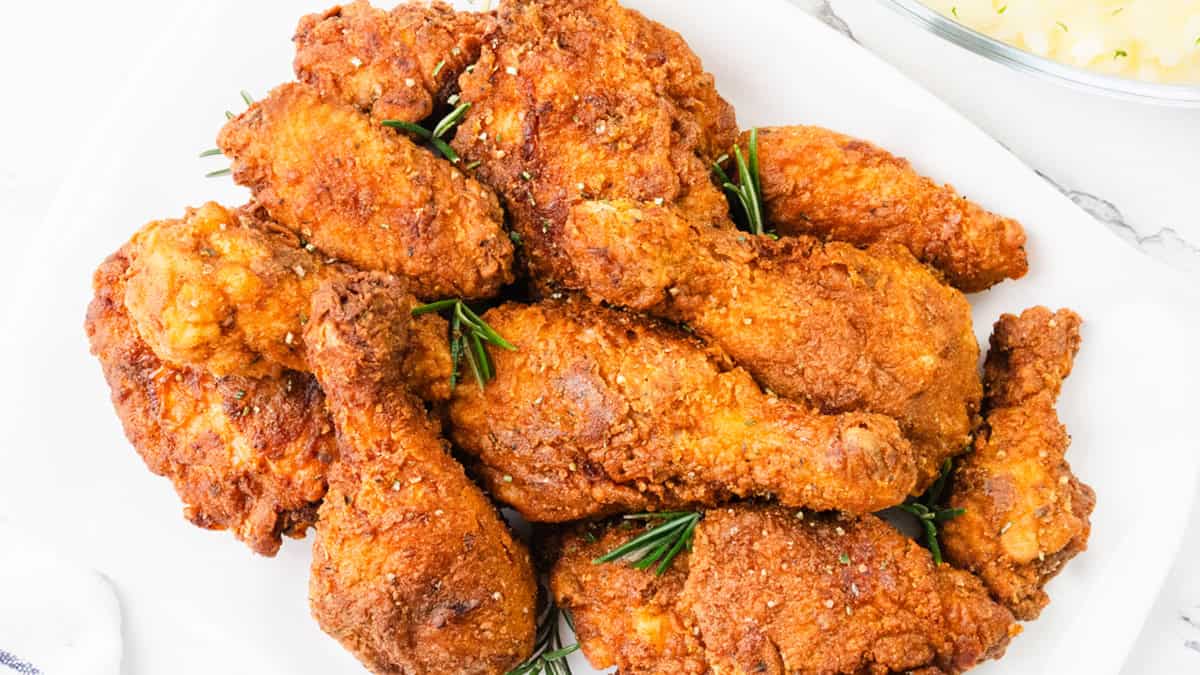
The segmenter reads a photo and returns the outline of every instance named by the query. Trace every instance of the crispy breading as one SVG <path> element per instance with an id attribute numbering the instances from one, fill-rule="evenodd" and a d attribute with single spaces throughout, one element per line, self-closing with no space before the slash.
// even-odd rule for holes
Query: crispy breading
<path id="1" fill-rule="evenodd" d="M 977 372 L 978 351 L 969 304 L 960 292 L 943 284 L 897 244 L 878 244 L 865 251 L 841 242 L 822 243 L 810 237 L 788 237 L 778 240 L 690 223 L 669 207 L 620 201 L 577 204 L 555 244 L 565 254 L 555 278 L 595 299 L 684 323 L 720 347 L 767 388 L 783 396 L 811 403 L 828 414 L 860 410 L 894 416 L 913 444 L 919 466 L 918 493 L 933 480 L 945 458 L 961 453 L 967 445 L 982 394 Z"/>
<path id="2" fill-rule="evenodd" d="M 1019 222 L 989 212 L 957 193 L 950 185 L 941 186 L 914 171 L 908 162 L 866 141 L 814 126 L 792 126 L 759 129 L 758 152 L 763 203 L 768 224 L 782 235 L 804 234 L 866 246 L 879 242 L 893 242 L 907 247 L 918 259 L 939 270 L 952 285 L 966 292 L 981 291 L 1007 278 L 1019 278 L 1027 272 L 1024 231 Z M 748 133 L 743 133 L 738 144 L 744 149 L 750 147 Z"/>
<path id="3" fill-rule="evenodd" d="M 1045 307 L 1034 307 L 1017 316 L 1004 314 L 995 325 L 985 369 L 984 426 L 977 438 L 974 452 L 961 459 L 953 475 L 950 506 L 966 509 L 963 515 L 945 524 L 941 540 L 949 560 L 979 575 L 993 595 L 1021 620 L 1035 620 L 1050 599 L 1042 588 L 1071 558 L 1086 549 L 1096 493 L 1074 475 L 1064 456 L 1071 441 L 1055 410 L 1055 403 L 1080 344 L 1080 317 L 1066 308 L 1053 313 Z"/>
<path id="4" fill-rule="evenodd" d="M 313 293 L 322 281 L 345 277 L 355 270 L 346 264 L 329 264 L 318 255 L 301 248 L 298 240 L 270 221 L 263 220 L 253 206 L 232 211 L 212 202 L 188 211 L 182 219 L 154 221 L 135 234 L 128 248 L 129 268 L 124 275 L 124 302 L 141 336 L 158 357 L 170 363 L 203 369 L 217 375 L 275 376 L 287 369 L 309 371 L 304 329 Z M 435 315 L 424 315 L 414 322 L 413 331 L 421 336 L 406 353 L 403 365 L 409 385 L 429 401 L 443 401 L 449 397 L 448 376 L 451 360 L 445 347 L 447 323 Z"/>
<path id="5" fill-rule="evenodd" d="M 233 179 L 250 189 L 272 218 L 327 255 L 364 269 L 390 272 L 408 278 L 415 295 L 424 299 L 491 297 L 512 280 L 513 246 L 503 226 L 503 214 L 495 194 L 459 169 L 347 105 L 321 101 L 312 87 L 292 82 L 281 86 L 224 126 L 217 143 L 232 160 Z"/>
<path id="6" fill-rule="evenodd" d="M 277 377 L 257 379 L 242 377 L 215 378 L 201 370 L 173 366 L 159 360 L 137 334 L 123 304 L 130 253 L 127 246 L 106 260 L 94 274 L 95 296 L 88 309 L 86 327 L 93 354 L 99 359 L 112 393 L 112 401 L 128 438 L 152 472 L 170 479 L 184 504 L 184 514 L 193 524 L 210 529 L 227 529 L 260 555 L 274 555 L 280 546 L 281 533 L 301 538 L 315 519 L 317 505 L 325 492 L 326 467 L 337 456 L 332 424 L 325 410 L 323 395 L 310 375 L 284 370 Z"/>
<path id="7" fill-rule="evenodd" d="M 282 369 L 307 370 L 301 332 L 312 294 L 323 279 L 346 272 L 302 249 L 294 238 L 253 228 L 246 215 L 211 202 L 186 212 L 182 219 L 154 221 L 135 234 L 130 243 L 130 267 L 126 280 L 125 303 L 141 335 L 159 357 L 171 363 L 203 367 L 218 376 L 233 374 L 252 376 L 277 375 Z"/>
<path id="8" fill-rule="evenodd" d="M 503 673 L 524 659 L 533 647 L 536 586 L 528 551 L 512 537 L 493 505 L 467 477 L 439 434 L 439 425 L 426 414 L 419 400 L 406 389 L 396 355 L 406 342 L 413 300 L 396 278 L 376 273 L 360 274 L 326 284 L 313 296 L 311 319 L 306 328 L 309 355 L 337 427 L 340 458 L 329 474 L 329 492 L 319 512 L 310 586 L 311 611 L 323 629 L 350 650 L 373 672 L 412 675 L 452 673 Z"/>
<path id="9" fill-rule="evenodd" d="M 452 441 L 479 460 L 478 473 L 492 493 L 531 521 L 560 522 L 625 511 L 669 508 L 692 504 L 715 505 L 735 497 L 770 495 L 789 505 L 860 512 L 877 510 L 902 502 L 915 483 L 916 471 L 912 450 L 891 417 L 859 413 L 824 416 L 805 406 L 764 393 L 744 370 L 729 367 L 725 360 L 682 332 L 633 315 L 598 307 L 582 299 L 529 305 L 508 304 L 485 313 L 484 320 L 518 348 L 514 351 L 491 350 L 497 376 L 484 388 L 459 386 L 449 408 Z"/>
<path id="10" fill-rule="evenodd" d="M 492 15 L 455 11 L 442 1 L 429 4 L 405 2 L 388 11 L 373 7 L 365 0 L 356 1 L 302 17 L 293 39 L 296 44 L 294 68 L 298 80 L 313 85 L 323 98 L 352 104 L 379 120 L 388 119 L 418 122 L 430 116 L 436 105 L 443 103 L 456 86 L 457 79 L 464 69 L 478 58 L 483 38 L 493 23 Z"/>
<path id="11" fill-rule="evenodd" d="M 622 527 L 581 526 L 564 537 L 550 583 L 558 604 L 571 612 L 584 653 L 597 669 L 616 665 L 623 675 L 690 673 L 771 674 L 960 673 L 985 660 L 1002 656 L 1010 638 L 1020 631 L 1009 611 L 990 600 L 978 579 L 945 565 L 935 567 L 928 553 L 877 517 L 803 513 L 778 507 L 743 505 L 708 511 L 696 529 L 693 552 L 681 552 L 663 578 L 620 562 L 596 565 L 593 560 L 632 537 L 633 532 Z"/>
<path id="12" fill-rule="evenodd" d="M 710 178 L 709 161 L 729 148 L 738 135 L 733 109 L 717 94 L 712 78 L 679 34 L 612 0 L 511 0 L 500 5 L 498 27 L 490 36 L 474 69 L 460 77 L 463 100 L 474 105 L 455 136 L 454 145 L 466 161 L 481 161 L 477 176 L 504 197 L 514 230 L 522 236 L 527 259 L 539 282 L 550 280 L 546 272 L 562 266 L 561 253 L 541 233 L 562 229 L 570 205 L 581 199 L 629 198 L 677 205 L 686 216 L 706 223 L 728 217 L 728 203 Z"/>

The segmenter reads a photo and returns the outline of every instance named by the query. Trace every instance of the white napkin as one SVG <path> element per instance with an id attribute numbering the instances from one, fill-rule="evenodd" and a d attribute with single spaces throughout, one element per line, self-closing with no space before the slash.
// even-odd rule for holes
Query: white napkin
<path id="1" fill-rule="evenodd" d="M 0 675 L 119 675 L 122 655 L 120 606 L 111 585 L 100 573 L 67 562 L 9 524 L 0 522 Z"/>

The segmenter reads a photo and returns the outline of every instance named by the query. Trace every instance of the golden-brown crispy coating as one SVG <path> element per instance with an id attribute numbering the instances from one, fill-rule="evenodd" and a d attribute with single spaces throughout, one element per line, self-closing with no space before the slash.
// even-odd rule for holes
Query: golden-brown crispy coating
<path id="1" fill-rule="evenodd" d="M 326 467 L 336 456 L 333 428 L 325 409 L 323 396 L 312 376 L 287 370 L 272 378 L 255 379 L 243 377 L 216 378 L 200 370 L 173 366 L 159 360 L 137 334 L 123 304 L 130 251 L 126 247 L 106 260 L 94 274 L 95 296 L 88 309 L 86 327 L 92 352 L 98 357 L 111 390 L 113 404 L 129 439 L 152 472 L 170 479 L 184 504 L 184 514 L 193 524 L 210 529 L 228 529 L 257 553 L 270 556 L 279 549 L 281 533 L 301 538 L 315 519 L 317 505 L 324 494 Z"/>
<path id="2" fill-rule="evenodd" d="M 951 284 L 965 292 L 981 291 L 1007 278 L 1019 278 L 1027 272 L 1024 229 L 1017 221 L 990 213 L 957 193 L 950 185 L 941 186 L 915 172 L 908 162 L 868 142 L 814 126 L 793 126 L 759 129 L 759 162 L 762 192 L 767 221 L 782 235 L 805 234 L 866 246 L 879 242 L 892 242 L 905 246 L 920 260 L 939 270 Z M 744 132 L 738 144 L 748 148 L 749 136 Z"/>
<path id="3" fill-rule="evenodd" d="M 438 426 L 404 384 L 396 353 L 406 342 L 413 300 L 395 277 L 363 273 L 322 286 L 313 298 L 312 317 L 306 328 L 310 359 L 333 415 L 341 455 L 329 474 L 329 492 L 320 510 L 310 585 L 311 610 L 322 628 L 352 652 L 373 672 L 412 675 L 452 673 L 503 673 L 527 656 L 533 645 L 536 587 L 528 551 L 514 540 L 496 510 L 449 453 Z"/>
<path id="4" fill-rule="evenodd" d="M 1003 315 L 995 326 L 985 367 L 984 425 L 977 438 L 974 452 L 963 458 L 954 471 L 949 505 L 966 509 L 963 515 L 944 525 L 942 545 L 950 561 L 979 575 L 995 597 L 1022 620 L 1034 620 L 1050 599 L 1042 588 L 1073 556 L 1086 549 L 1096 494 L 1073 474 L 1064 457 L 1070 440 L 1055 411 L 1055 402 L 1079 347 L 1081 318 L 1067 309 L 1052 312 L 1044 307 L 1031 308 L 1018 316 Z"/>
<path id="5" fill-rule="evenodd" d="M 301 247 L 297 239 L 249 207 L 233 211 L 211 202 L 195 209 L 189 209 L 183 219 L 154 221 L 135 234 L 128 248 L 129 268 L 124 274 L 124 302 L 141 336 L 157 356 L 171 363 L 206 370 L 217 375 L 276 376 L 285 369 L 309 371 L 304 329 L 313 293 L 322 281 L 345 277 L 354 271 L 349 265 L 330 263 Z M 414 321 L 412 330 L 420 339 L 411 340 L 402 366 L 410 387 L 429 401 L 444 401 L 449 397 L 448 376 L 451 361 L 445 346 L 447 323 L 435 315 L 425 315 Z"/>
<path id="6" fill-rule="evenodd" d="M 513 227 L 523 239 L 528 260 L 541 283 L 549 280 L 545 272 L 562 265 L 560 252 L 540 234 L 563 227 L 570 204 L 585 198 L 629 198 L 677 205 L 685 216 L 709 223 L 727 217 L 729 204 L 710 178 L 709 162 L 736 140 L 737 128 L 733 110 L 716 92 L 713 80 L 679 34 L 612 0 L 510 0 L 499 8 L 499 28 L 490 35 L 475 68 L 461 77 L 462 99 L 474 105 L 455 136 L 454 145 L 466 161 L 481 161 L 477 176 L 504 196 Z"/>
<path id="7" fill-rule="evenodd" d="M 584 291 L 592 298 L 685 323 L 719 346 L 766 387 L 782 396 L 812 403 L 826 413 L 864 411 L 894 416 L 913 444 L 919 463 L 918 493 L 934 479 L 944 459 L 960 453 L 967 444 L 982 393 L 976 370 L 979 353 L 965 296 L 942 283 L 902 247 L 882 243 L 864 251 L 842 242 L 821 243 L 810 237 L 788 237 L 778 240 L 688 222 L 668 207 L 620 201 L 577 204 L 556 244 L 566 255 L 555 276 L 566 286 Z"/>
<path id="8" fill-rule="evenodd" d="M 249 188 L 272 218 L 330 256 L 364 269 L 384 271 L 407 277 L 416 296 L 425 299 L 491 297 L 512 280 L 513 247 L 503 226 L 503 214 L 494 193 L 450 164 L 347 105 L 322 101 L 311 87 L 293 82 L 280 87 L 223 127 L 217 143 L 232 160 L 233 179 Z"/>
<path id="9" fill-rule="evenodd" d="M 429 4 L 405 2 L 388 11 L 373 7 L 365 0 L 356 1 L 301 18 L 293 39 L 296 44 L 294 67 L 298 79 L 313 86 L 324 99 L 352 104 L 379 120 L 388 119 L 418 122 L 430 116 L 436 105 L 446 100 L 463 70 L 478 58 L 483 37 L 493 22 L 490 14 L 458 13 L 442 1 Z"/>
<path id="10" fill-rule="evenodd" d="M 497 376 L 484 388 L 459 386 L 449 409 L 452 441 L 479 460 L 479 474 L 491 492 L 531 521 L 560 522 L 607 514 L 699 504 L 714 505 L 734 497 L 771 496 L 788 505 L 859 512 L 878 510 L 902 502 L 915 483 L 916 471 L 912 450 L 891 417 L 861 413 L 824 416 L 805 406 L 763 393 L 746 371 L 728 367 L 724 360 L 678 330 L 581 300 L 524 305 L 510 304 L 488 311 L 483 319 L 517 347 L 516 351 L 492 350 Z"/>
<path id="11" fill-rule="evenodd" d="M 598 669 L 617 665 L 621 674 L 815 674 L 960 673 L 985 660 L 999 657 L 1018 628 L 1008 610 L 990 600 L 977 578 L 944 565 L 936 568 L 927 552 L 875 516 L 814 515 L 780 508 L 745 505 L 709 511 L 696 529 L 694 552 L 680 554 L 664 577 L 620 563 L 595 565 L 592 560 L 628 540 L 634 532 L 611 526 L 593 533 L 584 526 L 565 536 L 550 582 L 558 604 L 571 612 L 583 651 Z"/>
<path id="12" fill-rule="evenodd" d="M 142 336 L 159 357 L 176 364 L 203 367 L 218 376 L 237 374 L 249 376 L 277 375 L 282 369 L 307 370 L 300 330 L 308 311 L 309 299 L 322 280 L 345 272 L 345 268 L 326 265 L 319 257 L 302 249 L 294 237 L 258 230 L 246 212 L 233 211 L 211 202 L 186 212 L 184 218 L 150 222 L 131 239 L 129 268 L 124 301 Z"/>

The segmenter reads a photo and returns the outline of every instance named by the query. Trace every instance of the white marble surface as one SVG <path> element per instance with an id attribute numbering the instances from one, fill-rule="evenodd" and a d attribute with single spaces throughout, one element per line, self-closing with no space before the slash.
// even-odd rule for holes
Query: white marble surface
<path id="1" fill-rule="evenodd" d="M 1161 108 L 1117 101 L 1068 89 L 1022 74 L 944 42 L 922 30 L 878 0 L 791 0 L 887 60 L 971 119 L 1109 228 L 1142 251 L 1178 269 L 1200 284 L 1200 212 L 1196 207 L 1196 193 L 1200 186 L 1200 109 Z M 1122 672 L 1126 675 L 1200 673 L 1200 506 L 1200 502 L 1193 509 L 1191 524 L 1173 569 Z"/>
<path id="2" fill-rule="evenodd" d="M 883 56 L 971 118 L 1030 165 L 1056 183 L 1103 223 L 1149 254 L 1200 279 L 1200 219 L 1194 207 L 1200 175 L 1200 110 L 1157 109 L 1105 100 L 1035 81 L 938 42 L 871 0 L 793 0 L 831 23 L 849 31 L 860 43 Z M 140 0 L 126 0 L 117 5 L 90 3 L 22 3 L 6 12 L 7 36 L 0 44 L 7 103 L 0 111 L 4 153 L 0 162 L 0 204 L 5 214 L 3 230 L 9 250 L 22 251 L 21 240 L 40 222 L 58 184 L 94 121 L 89 115 L 105 109 L 126 79 L 125 64 L 136 62 L 143 49 L 147 28 L 174 14 L 171 4 Z M 1173 571 L 1124 673 L 1200 673 L 1200 571 L 1200 513 L 1199 509 Z M 15 289 L 19 280 L 5 278 L 11 268 L 0 265 L 0 284 Z M 234 48 L 215 38 L 214 49 Z"/>

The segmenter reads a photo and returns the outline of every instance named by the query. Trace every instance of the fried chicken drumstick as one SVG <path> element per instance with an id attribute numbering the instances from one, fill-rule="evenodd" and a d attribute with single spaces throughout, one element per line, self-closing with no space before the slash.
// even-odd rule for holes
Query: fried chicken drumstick
<path id="1" fill-rule="evenodd" d="M 891 417 L 855 412 L 824 416 L 803 405 L 763 393 L 748 374 L 683 332 L 644 319 L 579 300 L 502 306 L 485 313 L 484 320 L 517 348 L 492 355 L 497 377 L 484 388 L 459 386 L 449 407 L 452 441 L 479 460 L 478 472 L 491 492 L 531 521 L 560 522 L 626 511 L 661 510 L 692 504 L 715 505 L 735 497 L 772 496 L 789 505 L 864 513 L 901 503 L 916 481 L 912 450 Z"/>
<path id="2" fill-rule="evenodd" d="M 985 424 L 976 441 L 974 452 L 961 459 L 953 475 L 949 506 L 966 509 L 964 514 L 946 524 L 941 537 L 948 560 L 978 575 L 996 598 L 1022 620 L 1034 620 L 1050 600 L 1042 587 L 1072 558 L 1086 548 L 1096 493 L 1074 475 L 1064 456 L 1070 441 L 1054 405 L 1080 345 L 1080 317 L 1072 311 L 1034 307 L 1017 316 L 1004 314 L 995 326 L 985 367 Z"/>
<path id="3" fill-rule="evenodd" d="M 663 577 L 621 562 L 597 564 L 592 561 L 628 540 L 634 534 L 622 527 L 583 525 L 562 537 L 550 584 L 558 604 L 571 612 L 582 649 L 595 668 L 617 667 L 621 675 L 734 673 L 779 675 L 888 673 L 955 674 L 1003 654 L 1010 638 L 1019 631 L 1010 612 L 991 600 L 977 578 L 945 565 L 936 568 L 927 552 L 875 516 L 817 515 L 774 507 L 744 505 L 708 511 L 695 530 L 694 551 L 680 553 Z"/>
<path id="4" fill-rule="evenodd" d="M 713 79 L 679 34 L 612 0 L 509 0 L 500 5 L 497 28 L 490 36 L 474 69 L 461 77 L 462 100 L 473 105 L 452 143 L 466 161 L 479 160 L 478 177 L 502 194 L 514 228 L 522 237 L 527 261 L 538 283 L 550 278 L 564 263 L 563 254 L 542 232 L 562 228 L 570 204 L 584 197 L 602 199 L 624 197 L 676 205 L 685 216 L 709 223 L 728 216 L 728 203 L 711 181 L 709 162 L 732 144 L 738 135 L 734 111 L 716 92 Z"/>
<path id="5" fill-rule="evenodd" d="M 942 272 L 949 283 L 966 292 L 981 291 L 1007 278 L 1020 278 L 1027 270 L 1024 230 L 1018 222 L 990 213 L 958 194 L 951 186 L 940 186 L 915 172 L 908 162 L 868 142 L 814 126 L 788 126 L 758 130 L 758 156 L 765 219 L 782 235 L 811 234 L 827 240 L 844 241 L 863 247 L 882 241 L 904 245 L 915 257 Z M 744 132 L 738 145 L 749 148 L 749 135 Z"/>
<path id="6" fill-rule="evenodd" d="M 323 285 L 314 296 L 306 335 L 311 363 L 325 393 L 337 430 L 340 459 L 330 471 L 329 492 L 319 512 L 310 590 L 311 609 L 319 624 L 374 672 L 413 675 L 453 673 L 502 674 L 525 658 L 533 647 L 536 586 L 528 551 L 514 540 L 493 505 L 467 477 L 439 435 L 438 425 L 406 387 L 397 352 L 405 344 L 413 301 L 399 281 L 378 273 L 355 275 Z"/>
<path id="7" fill-rule="evenodd" d="M 437 105 L 445 102 L 463 70 L 478 59 L 483 37 L 493 22 L 491 15 L 455 11 L 442 1 L 425 4 L 405 1 L 391 10 L 374 9 L 366 0 L 358 0 L 301 18 L 293 39 L 296 44 L 294 69 L 298 79 L 314 87 L 322 98 L 352 104 L 378 120 L 388 119 L 419 122 L 430 116 Z"/>
<path id="8" fill-rule="evenodd" d="M 95 296 L 87 310 L 86 329 L 93 353 L 98 357 L 111 390 L 113 403 L 128 438 L 152 472 L 170 479 L 184 504 L 187 520 L 207 529 L 227 529 L 257 553 L 270 556 L 278 551 L 282 534 L 301 538 L 315 519 L 317 506 L 325 493 L 327 465 L 337 457 L 332 425 L 324 405 L 324 397 L 311 375 L 287 370 L 268 378 L 229 377 L 217 379 L 203 370 L 171 365 L 160 360 L 139 336 L 125 308 L 125 286 L 131 255 L 128 245 L 101 264 L 94 277 Z"/>
<path id="9" fill-rule="evenodd" d="M 211 202 L 185 213 L 183 218 L 151 222 L 134 235 L 128 247 L 129 268 L 125 273 L 123 300 L 142 338 L 161 360 L 206 370 L 217 375 L 274 376 L 286 369 L 311 371 L 304 335 L 312 295 L 322 282 L 345 277 L 355 271 L 347 265 L 329 262 L 301 247 L 298 239 L 250 208 L 231 210 Z M 439 401 L 449 397 L 446 374 L 451 366 L 444 345 L 447 322 L 432 314 L 417 319 L 410 330 L 421 338 L 412 340 L 403 365 L 408 382 L 428 400 Z M 412 351 L 428 347 L 428 353 Z"/>
<path id="10" fill-rule="evenodd" d="M 313 88 L 292 82 L 282 86 L 225 125 L 218 138 L 218 145 L 231 160 L 234 180 L 248 187 L 273 219 L 328 255 L 363 269 L 390 272 L 409 279 L 415 296 L 426 299 L 491 297 L 512 280 L 513 245 L 503 227 L 503 214 L 494 193 L 450 164 L 347 105 L 322 100 Z"/>
<path id="11" fill-rule="evenodd" d="M 669 207 L 620 201 L 590 201 L 577 204 L 560 236 L 549 235 L 571 263 L 556 275 L 566 287 L 582 289 L 591 298 L 684 323 L 719 346 L 766 387 L 780 395 L 812 404 L 829 414 L 858 410 L 894 416 L 912 442 L 919 463 L 918 493 L 932 482 L 945 458 L 959 454 L 967 444 L 982 392 L 976 371 L 979 354 L 966 297 L 942 283 L 900 246 L 881 244 L 864 251 L 842 242 L 822 243 L 810 237 L 788 237 L 778 240 L 690 223 Z"/>

